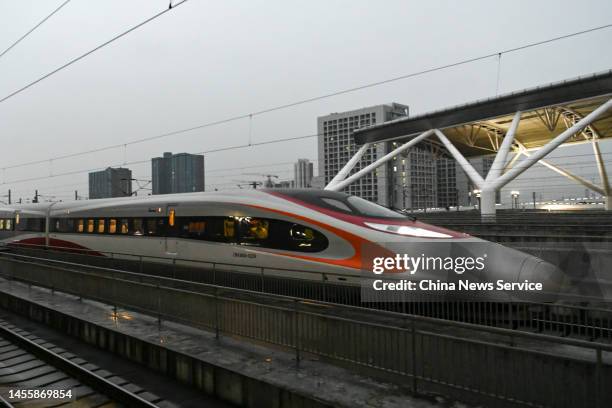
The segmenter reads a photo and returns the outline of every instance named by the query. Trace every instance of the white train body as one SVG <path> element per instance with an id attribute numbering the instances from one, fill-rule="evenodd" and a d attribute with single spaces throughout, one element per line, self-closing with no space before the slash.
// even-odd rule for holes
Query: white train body
<path id="1" fill-rule="evenodd" d="M 321 279 L 321 274 L 327 274 L 327 278 L 358 282 L 366 248 L 380 248 L 381 253 L 390 253 L 385 248 L 388 243 L 405 247 L 408 252 L 414 247 L 443 242 L 462 244 L 485 242 L 468 235 L 425 224 L 356 197 L 340 193 L 316 190 L 240 190 L 229 192 L 195 193 L 19 205 L 0 208 L 0 241 L 6 244 L 54 247 L 65 250 L 87 250 L 91 253 L 113 253 L 156 258 L 160 262 L 176 262 L 184 264 L 221 267 L 225 265 L 228 269 L 253 271 L 265 269 L 267 274 L 273 273 L 291 278 Z M 562 279 L 559 271 L 533 256 L 493 243 L 498 261 L 495 275 L 510 282 L 539 276 L 557 283 Z"/>

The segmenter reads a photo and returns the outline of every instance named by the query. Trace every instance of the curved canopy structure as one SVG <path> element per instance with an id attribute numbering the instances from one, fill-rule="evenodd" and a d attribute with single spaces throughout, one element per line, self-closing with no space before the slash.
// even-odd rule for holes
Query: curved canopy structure
<path id="1" fill-rule="evenodd" d="M 340 190 L 402 151 L 408 149 L 423 140 L 436 137 L 433 142 L 442 144 L 461 166 L 474 185 L 481 189 L 481 211 L 483 215 L 495 215 L 495 192 L 533 165 L 539 163 L 607 197 L 606 208 L 612 210 L 612 192 L 599 147 L 599 142 L 608 138 L 612 140 L 612 69 L 605 72 L 520 91 L 416 116 L 402 118 L 355 130 L 353 135 L 357 144 L 367 145 L 374 143 L 393 140 L 405 142 L 387 155 L 346 179 L 345 176 L 359 160 L 361 148 L 325 189 Z M 592 143 L 595 161 L 600 174 L 601 185 L 597 185 L 542 159 L 559 146 L 577 143 Z M 489 172 L 484 178 L 472 167 L 467 158 L 492 154 L 497 155 Z M 508 160 L 510 150 L 516 153 L 512 159 Z"/>
<path id="2" fill-rule="evenodd" d="M 465 157 L 470 157 L 490 154 L 497 151 L 494 133 L 503 136 L 509 128 L 515 112 L 521 111 L 520 134 L 516 136 L 527 149 L 539 148 L 568 128 L 567 123 L 587 115 L 612 97 L 612 70 L 606 72 L 529 89 L 471 103 L 411 117 L 406 117 L 356 130 L 353 135 L 357 144 L 371 143 L 398 138 L 408 138 L 434 128 L 441 129 Z M 612 137 L 612 111 L 597 119 L 597 128 L 600 138 Z M 568 143 L 585 141 L 584 137 L 576 134 Z"/>

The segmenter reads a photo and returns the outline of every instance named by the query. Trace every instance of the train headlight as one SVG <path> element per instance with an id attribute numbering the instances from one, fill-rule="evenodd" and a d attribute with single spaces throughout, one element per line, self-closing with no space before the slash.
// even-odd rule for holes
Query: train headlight
<path id="1" fill-rule="evenodd" d="M 365 222 L 366 225 L 377 230 L 396 234 L 400 235 L 409 236 L 429 238 L 451 238 L 451 235 L 429 230 L 423 228 L 401 225 L 394 225 Z"/>

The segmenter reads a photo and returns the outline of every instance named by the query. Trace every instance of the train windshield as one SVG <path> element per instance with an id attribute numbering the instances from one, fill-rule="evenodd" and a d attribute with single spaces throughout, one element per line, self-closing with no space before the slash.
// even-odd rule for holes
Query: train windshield
<path id="1" fill-rule="evenodd" d="M 363 215 L 372 217 L 393 218 L 401 218 L 405 217 L 401 214 L 388 208 L 374 203 L 357 196 L 349 196 L 347 199 L 350 204 L 355 208 L 358 209 L 362 216 Z"/>
<path id="2" fill-rule="evenodd" d="M 364 217 L 379 218 L 390 218 L 403 219 L 408 218 L 406 215 L 356 196 L 352 196 L 347 194 L 337 192 L 316 190 L 289 190 L 277 191 L 271 190 L 270 192 L 299 200 L 309 204 L 340 212 Z"/>

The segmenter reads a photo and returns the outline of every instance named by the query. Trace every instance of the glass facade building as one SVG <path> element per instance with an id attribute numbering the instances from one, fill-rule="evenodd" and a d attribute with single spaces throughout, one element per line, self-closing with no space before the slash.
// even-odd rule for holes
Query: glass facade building
<path id="1" fill-rule="evenodd" d="M 132 173 L 130 169 L 124 168 L 109 168 L 105 169 L 105 170 L 89 173 L 89 198 L 93 199 L 119 197 L 128 196 L 132 196 Z"/>
<path id="2" fill-rule="evenodd" d="M 173 154 L 169 152 L 165 152 L 162 157 L 152 158 L 152 194 L 164 194 L 183 193 L 204 191 L 204 156 L 185 153 Z"/>
<path id="3" fill-rule="evenodd" d="M 313 164 L 307 159 L 299 159 L 294 165 L 294 181 L 293 186 L 296 188 L 310 188 L 313 176 Z"/>
<path id="4" fill-rule="evenodd" d="M 355 129 L 394 119 L 408 115 L 408 106 L 395 103 L 391 103 L 318 117 L 317 121 L 318 133 L 318 174 L 324 178 L 325 186 L 359 149 L 353 139 L 352 133 Z M 370 201 L 377 202 L 383 205 L 388 205 L 389 198 L 388 179 L 388 166 L 382 166 L 350 185 L 344 191 L 350 194 L 359 196 Z M 353 174 L 383 156 L 387 152 L 385 143 L 378 143 L 368 148 L 362 159 L 349 174 Z"/>
<path id="5" fill-rule="evenodd" d="M 402 209 L 444 207 L 457 205 L 457 186 L 455 162 L 437 144 L 427 141 L 415 146 L 399 154 L 391 160 L 348 186 L 343 191 L 386 206 Z M 395 103 L 391 103 L 345 112 L 332 114 L 318 118 L 318 140 L 319 174 L 326 186 L 331 180 L 356 152 L 360 148 L 354 142 L 352 132 L 356 129 L 396 119 L 408 115 L 408 106 Z M 349 175 L 353 174 L 399 146 L 407 140 L 398 140 L 393 142 L 383 142 L 372 145 Z"/>

